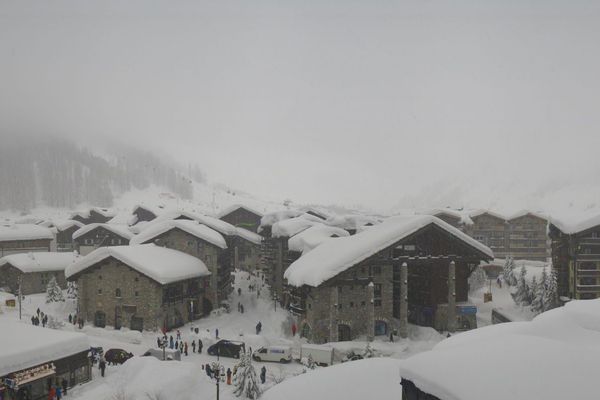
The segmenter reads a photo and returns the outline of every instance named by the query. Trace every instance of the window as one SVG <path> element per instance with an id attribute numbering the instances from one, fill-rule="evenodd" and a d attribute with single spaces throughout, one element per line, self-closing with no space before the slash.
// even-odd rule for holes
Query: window
<path id="1" fill-rule="evenodd" d="M 377 306 L 381 306 L 382 288 L 382 284 L 375 284 L 374 291 L 374 305 Z"/>
<path id="2" fill-rule="evenodd" d="M 211 256 L 209 255 L 205 255 L 205 262 L 208 263 L 206 264 L 211 263 Z"/>
<path id="3" fill-rule="evenodd" d="M 119 288 L 118 287 L 115 291 L 115 297 L 120 298 L 121 298 L 121 289 Z"/>
<path id="4" fill-rule="evenodd" d="M 591 233 L 591 237 L 594 238 L 599 238 L 599 233 L 596 231 L 595 231 Z"/>
<path id="5" fill-rule="evenodd" d="M 102 289 L 100 288 L 97 289 L 97 294 L 100 295 L 102 294 Z"/>
<path id="6" fill-rule="evenodd" d="M 374 306 L 378 306 L 377 307 L 381 306 L 381 304 L 382 304 L 380 299 L 376 299 L 375 301 L 374 299 Z"/>
<path id="7" fill-rule="evenodd" d="M 373 267 L 373 273 L 376 274 L 381 274 L 382 271 L 380 266 L 375 266 L 377 267 Z"/>
<path id="8" fill-rule="evenodd" d="M 362 305 L 364 307 L 366 304 L 365 300 L 364 302 L 363 300 L 361 303 L 361 307 Z"/>
<path id="9" fill-rule="evenodd" d="M 343 307 L 344 306 L 340 303 L 339 305 L 338 303 L 338 309 L 340 309 L 340 311 Z"/>
<path id="10" fill-rule="evenodd" d="M 350 302 L 350 308 L 354 308 L 354 302 Z"/>
<path id="11" fill-rule="evenodd" d="M 136 276 L 134 279 L 135 282 L 139 282 L 139 277 Z"/>
<path id="12" fill-rule="evenodd" d="M 102 275 L 98 275 L 98 280 L 102 280 Z"/>
<path id="13" fill-rule="evenodd" d="M 139 297 L 139 292 L 137 291 L 135 291 L 134 295 L 135 293 L 135 297 Z"/>
<path id="14" fill-rule="evenodd" d="M 312 304 L 310 303 L 308 303 L 308 308 L 309 310 L 312 309 Z"/>

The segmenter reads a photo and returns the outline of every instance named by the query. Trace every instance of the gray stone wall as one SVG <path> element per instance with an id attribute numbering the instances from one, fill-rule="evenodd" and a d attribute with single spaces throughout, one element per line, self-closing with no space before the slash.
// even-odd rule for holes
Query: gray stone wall
<path id="1" fill-rule="evenodd" d="M 26 295 L 38 293 L 44 293 L 51 278 L 55 277 L 59 286 L 63 289 L 66 289 L 66 280 L 64 275 L 64 271 L 54 271 L 27 273 L 22 273 L 19 269 L 15 268 L 9 264 L 0 267 L 0 287 L 7 287 L 13 294 L 17 294 L 18 290 L 18 280 L 20 275 L 22 277 L 21 286 L 22 295 Z"/>

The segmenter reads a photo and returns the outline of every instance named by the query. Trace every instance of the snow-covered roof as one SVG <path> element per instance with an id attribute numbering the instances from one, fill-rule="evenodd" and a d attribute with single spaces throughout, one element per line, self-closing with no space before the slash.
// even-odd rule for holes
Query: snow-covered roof
<path id="1" fill-rule="evenodd" d="M 0 377 L 11 373 L 70 356 L 89 349 L 90 345 L 86 334 L 44 328 L 25 323 L 6 321 L 2 321 L 2 326 L 0 330 Z"/>
<path id="2" fill-rule="evenodd" d="M 74 226 L 80 228 L 84 226 L 84 224 L 78 221 L 72 220 L 64 220 L 66 221 L 62 221 L 54 222 L 54 226 L 56 227 L 58 231 L 63 231 L 71 228 Z"/>
<path id="3" fill-rule="evenodd" d="M 480 216 L 486 214 L 504 221 L 508 221 L 507 220 L 506 216 L 503 215 L 486 209 L 478 209 L 480 210 L 473 211 L 469 213 L 469 217 L 472 219 Z"/>
<path id="4" fill-rule="evenodd" d="M 533 211 L 527 210 L 521 210 L 511 215 L 506 218 L 509 222 L 515 219 L 520 218 L 524 216 L 530 215 L 546 221 L 550 218 L 549 217 L 541 213 Z"/>
<path id="5" fill-rule="evenodd" d="M 139 203 L 134 206 L 133 209 L 132 213 L 133 213 L 138 209 L 143 209 L 154 214 L 155 216 L 159 216 L 161 214 L 165 212 L 164 206 L 152 206 L 147 204 Z"/>
<path id="6" fill-rule="evenodd" d="M 206 266 L 200 259 L 179 251 L 150 244 L 143 245 L 115 246 L 98 248 L 69 266 L 65 270 L 65 276 L 69 278 L 106 259 L 112 257 L 120 261 L 144 275 L 163 285 L 182 280 L 211 275 Z"/>
<path id="7" fill-rule="evenodd" d="M 89 212 L 93 211 L 107 218 L 111 218 L 115 216 L 116 215 L 114 211 L 110 209 L 106 208 L 98 207 L 92 207 Z"/>
<path id="8" fill-rule="evenodd" d="M 78 257 L 76 253 L 70 252 L 34 252 L 29 253 L 21 253 L 8 255 L 0 259 L 0 267 L 4 265 L 9 264 L 18 269 L 24 273 L 54 271 L 64 270 L 69 265 L 73 263 Z"/>
<path id="9" fill-rule="evenodd" d="M 262 243 L 262 237 L 258 234 L 256 233 L 240 227 L 236 227 L 236 235 L 254 244 L 259 245 Z"/>
<path id="10" fill-rule="evenodd" d="M 443 400 L 514 400 L 537 399 L 551 400 L 574 399 L 591 399 L 597 397 L 597 383 L 595 377 L 600 350 L 600 300 L 589 300 L 571 301 L 564 306 L 544 313 L 529 322 L 516 322 L 494 325 L 462 333 L 439 343 L 433 350 L 418 354 L 401 362 L 400 371 L 402 378 L 412 381 L 418 388 Z M 509 383 L 501 377 L 510 377 Z"/>
<path id="11" fill-rule="evenodd" d="M 85 225 L 73 233 L 73 238 L 74 240 L 94 230 L 99 228 L 103 228 L 125 239 L 130 240 L 134 235 L 131 231 L 127 225 L 112 224 L 104 223 L 94 223 L 92 224 Z"/>
<path id="12" fill-rule="evenodd" d="M 266 391 L 260 399 L 265 400 L 304 400 L 308 399 L 315 400 L 325 400 L 342 399 L 346 400 L 387 399 L 401 400 L 402 396 L 398 375 L 399 360 L 390 358 L 370 358 L 345 363 L 324 368 L 315 369 L 288 379 Z"/>
<path id="13" fill-rule="evenodd" d="M 272 226 L 276 223 L 284 220 L 297 217 L 303 214 L 303 212 L 298 210 L 286 209 L 265 214 L 261 219 L 259 229 L 259 233 L 263 227 L 268 227 Z"/>
<path id="14" fill-rule="evenodd" d="M 276 222 L 272 226 L 271 236 L 275 238 L 278 237 L 291 237 L 308 228 L 317 224 L 320 224 L 324 221 L 320 218 L 309 214 L 302 214 L 300 216 Z"/>
<path id="15" fill-rule="evenodd" d="M 582 232 L 600 225 L 600 214 L 590 218 L 586 218 L 575 222 L 566 222 L 555 218 L 551 218 L 550 222 L 554 225 L 565 234 L 576 234 Z"/>
<path id="16" fill-rule="evenodd" d="M 257 215 L 262 218 L 263 215 L 264 214 L 252 208 L 242 204 L 234 204 L 220 211 L 217 215 L 218 218 L 221 218 L 232 213 L 233 212 L 239 209 L 244 209 L 247 211 Z"/>
<path id="17" fill-rule="evenodd" d="M 29 240 L 54 239 L 54 235 L 50 229 L 38 225 L 30 224 L 14 224 L 10 225 L 0 225 L 0 241 L 8 241 Z"/>
<path id="18" fill-rule="evenodd" d="M 326 224 L 348 230 L 357 230 L 361 227 L 367 225 L 375 225 L 381 222 L 383 220 L 377 217 L 359 214 L 348 214 L 344 215 L 339 215 L 331 217 L 326 220 Z"/>
<path id="19" fill-rule="evenodd" d="M 340 273 L 430 224 L 434 224 L 456 237 L 488 257 L 493 259 L 493 252 L 486 246 L 445 222 L 436 217 L 425 215 L 415 215 L 411 216 L 398 216 L 389 218 L 382 223 L 349 237 L 335 238 L 326 241 L 291 264 L 284 275 L 290 285 L 297 286 L 307 285 L 316 287 L 325 281 L 334 277 Z"/>
<path id="20" fill-rule="evenodd" d="M 134 245 L 148 242 L 165 233 L 174 229 L 178 229 L 188 233 L 193 236 L 212 244 L 222 249 L 227 248 L 226 241 L 220 233 L 209 227 L 196 221 L 188 220 L 168 220 L 150 224 L 147 228 L 143 229 L 140 233 L 131 239 L 130 244 Z"/>
<path id="21" fill-rule="evenodd" d="M 300 252 L 304 254 L 310 251 L 327 240 L 333 237 L 344 237 L 349 236 L 349 232 L 343 229 L 322 224 L 318 224 L 310 227 L 288 239 L 288 249 L 292 251 Z"/>
<path id="22" fill-rule="evenodd" d="M 466 225 L 470 225 L 474 223 L 472 221 L 468 211 L 451 209 L 452 208 L 435 208 L 418 212 L 419 214 L 434 215 L 432 216 L 447 215 L 459 219 L 459 223 Z"/>

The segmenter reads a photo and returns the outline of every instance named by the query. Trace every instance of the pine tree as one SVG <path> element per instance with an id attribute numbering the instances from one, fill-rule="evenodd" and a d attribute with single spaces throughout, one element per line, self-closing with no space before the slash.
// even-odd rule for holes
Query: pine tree
<path id="1" fill-rule="evenodd" d="M 258 383 L 258 377 L 255 369 L 252 363 L 251 357 L 249 353 L 244 352 L 241 356 L 239 364 L 237 366 L 236 380 L 234 393 L 237 397 L 244 396 L 245 398 L 255 400 L 259 398 L 262 393 Z"/>
<path id="2" fill-rule="evenodd" d="M 52 277 L 47 286 L 46 291 L 46 303 L 56 302 L 60 302 L 65 301 L 62 291 L 57 282 L 55 277 Z"/>
<path id="3" fill-rule="evenodd" d="M 515 302 L 519 305 L 523 306 L 530 305 L 531 301 L 530 290 L 526 280 L 526 276 L 527 272 L 524 265 L 520 271 L 519 277 L 516 286 L 516 290 L 511 294 Z"/>
<path id="4" fill-rule="evenodd" d="M 532 301 L 531 302 L 531 311 L 538 314 L 544 311 L 544 306 L 543 301 L 545 289 L 544 278 L 538 283 L 535 275 L 532 279 L 530 288 Z"/>
<path id="5" fill-rule="evenodd" d="M 469 291 L 474 291 L 478 290 L 482 288 L 486 285 L 487 281 L 487 276 L 485 272 L 481 267 L 477 267 L 469 277 L 468 279 Z"/>
<path id="6" fill-rule="evenodd" d="M 552 268 L 550 274 L 546 275 L 545 287 L 544 298 L 544 311 L 545 311 L 558 307 L 557 283 L 557 279 L 556 270 Z M 545 273 L 545 267 L 544 270 Z"/>
<path id="7" fill-rule="evenodd" d="M 517 279 L 515 275 L 515 264 L 513 258 L 509 255 L 505 260 L 505 262 L 503 270 L 504 281 L 506 285 L 512 286 L 516 286 L 518 283 Z"/>

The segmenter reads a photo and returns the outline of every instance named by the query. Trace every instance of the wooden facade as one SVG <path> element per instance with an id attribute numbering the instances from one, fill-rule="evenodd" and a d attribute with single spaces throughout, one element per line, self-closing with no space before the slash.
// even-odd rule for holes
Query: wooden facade
<path id="1" fill-rule="evenodd" d="M 97 226 L 97 227 L 82 235 L 73 240 L 75 248 L 81 255 L 86 255 L 88 254 L 97 248 L 102 247 L 111 246 L 128 245 L 130 239 L 102 226 Z"/>
<path id="2" fill-rule="evenodd" d="M 41 271 L 23 273 L 21 270 L 8 263 L 0 266 L 0 288 L 4 288 L 17 296 L 19 288 L 19 280 L 21 285 L 21 291 L 22 295 L 26 295 L 38 293 L 44 293 L 50 280 L 54 277 L 61 288 L 66 290 L 66 280 L 64 274 L 64 269 L 53 271 Z"/>
<path id="3" fill-rule="evenodd" d="M 0 258 L 11 254 L 23 253 L 36 252 L 47 252 L 51 251 L 51 245 L 52 239 L 36 239 L 32 240 L 12 240 L 0 241 Z"/>
<path id="4" fill-rule="evenodd" d="M 262 216 L 255 212 L 241 206 L 221 216 L 220 215 L 220 219 L 231 224 L 232 225 L 246 229 L 252 232 L 257 232 Z"/>

